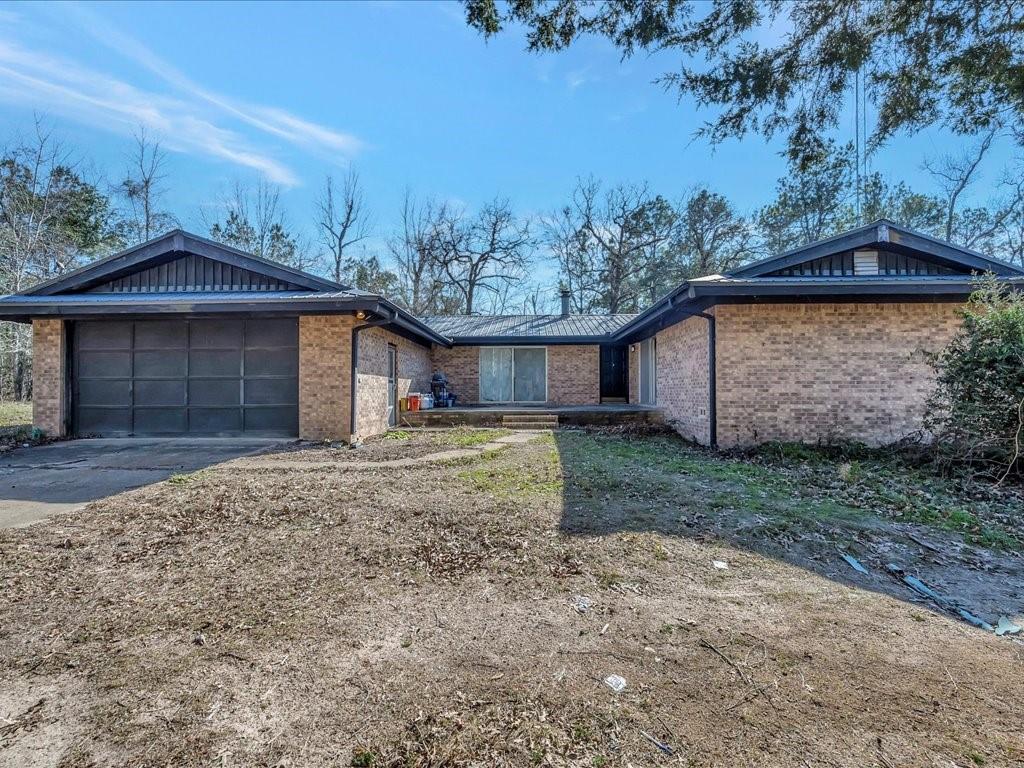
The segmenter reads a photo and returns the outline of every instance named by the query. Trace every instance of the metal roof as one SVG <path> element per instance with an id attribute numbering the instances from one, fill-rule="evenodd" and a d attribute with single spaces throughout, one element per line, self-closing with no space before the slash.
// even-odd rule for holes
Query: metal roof
<path id="1" fill-rule="evenodd" d="M 351 290 L 348 286 L 245 252 L 228 245 L 175 228 L 164 234 L 111 255 L 91 262 L 76 270 L 33 286 L 22 293 L 33 295 L 51 295 L 84 290 L 93 285 L 138 270 L 180 254 L 188 253 L 206 257 L 263 274 L 316 291 Z"/>
<path id="2" fill-rule="evenodd" d="M 0 297 L 0 306 L 30 307 L 56 305 L 60 306 L 183 303 L 244 303 L 284 301 L 313 301 L 359 299 L 367 298 L 368 294 L 348 291 L 330 291 L 326 292 L 310 291 L 202 291 L 198 292 L 146 292 L 90 293 L 47 295 L 36 295 L 14 294 Z"/>
<path id="3" fill-rule="evenodd" d="M 940 263 L 955 266 L 968 272 L 975 271 L 991 272 L 1004 276 L 1024 275 L 1024 270 L 1017 266 L 988 256 L 980 252 L 944 241 L 885 219 L 880 219 L 866 225 L 842 232 L 836 235 L 792 249 L 771 257 L 747 264 L 732 271 L 729 275 L 737 277 L 761 277 L 771 272 L 820 257 L 867 246 L 883 246 L 928 256 Z"/>
<path id="4" fill-rule="evenodd" d="M 423 321 L 433 329 L 457 342 L 516 340 L 559 341 L 602 341 L 633 318 L 634 314 L 596 315 L 585 315 L 571 314 L 566 316 L 554 314 L 550 315 L 472 315 L 423 317 Z"/>

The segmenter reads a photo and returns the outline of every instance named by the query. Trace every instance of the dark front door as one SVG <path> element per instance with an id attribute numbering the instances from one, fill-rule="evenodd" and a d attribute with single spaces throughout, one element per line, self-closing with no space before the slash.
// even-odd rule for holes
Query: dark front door
<path id="1" fill-rule="evenodd" d="M 296 319 L 251 319 L 188 319 L 172 320 L 80 321 L 73 325 L 72 358 L 72 426 L 75 434 L 121 436 L 229 435 L 294 436 L 298 428 L 298 339 Z"/>
<path id="2" fill-rule="evenodd" d="M 602 400 L 625 402 L 628 396 L 628 348 L 624 346 L 605 345 L 600 348 L 600 396 Z"/>

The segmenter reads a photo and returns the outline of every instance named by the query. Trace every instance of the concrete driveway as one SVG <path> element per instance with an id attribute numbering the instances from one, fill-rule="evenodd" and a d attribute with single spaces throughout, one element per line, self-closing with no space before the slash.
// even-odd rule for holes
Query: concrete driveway
<path id="1" fill-rule="evenodd" d="M 263 452 L 283 443 L 279 440 L 226 438 L 201 439 L 85 439 L 17 449 L 0 457 L 0 528 L 25 526 L 57 512 L 80 508 L 92 501 L 162 480 L 174 474 L 191 472 L 241 456 Z"/>

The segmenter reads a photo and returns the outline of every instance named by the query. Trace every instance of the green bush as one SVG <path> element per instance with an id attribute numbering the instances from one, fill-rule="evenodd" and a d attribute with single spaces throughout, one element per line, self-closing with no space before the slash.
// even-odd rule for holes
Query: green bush
<path id="1" fill-rule="evenodd" d="M 968 464 L 999 480 L 1023 469 L 1021 455 L 1024 450 L 1024 296 L 990 275 L 981 279 L 963 312 L 963 325 L 946 349 L 932 359 L 937 372 L 937 388 L 929 400 L 925 426 L 935 437 L 934 448 L 936 459 L 946 466 Z"/>

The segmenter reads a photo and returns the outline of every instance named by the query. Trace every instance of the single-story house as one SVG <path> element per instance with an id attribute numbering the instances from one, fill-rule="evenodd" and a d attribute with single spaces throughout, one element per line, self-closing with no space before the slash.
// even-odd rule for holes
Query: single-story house
<path id="1" fill-rule="evenodd" d="M 397 401 L 411 391 L 429 391 L 432 372 L 444 372 L 461 405 L 556 406 L 630 402 L 656 408 L 685 436 L 707 445 L 738 446 L 771 440 L 820 441 L 841 438 L 886 444 L 918 429 L 933 378 L 925 353 L 943 348 L 960 323 L 958 310 L 971 291 L 976 274 L 990 272 L 1024 289 L 1024 270 L 883 220 L 729 272 L 687 281 L 639 315 L 574 315 L 565 300 L 558 315 L 415 317 L 385 297 L 356 290 L 178 230 L 21 293 L 0 298 L 0 319 L 33 324 L 34 425 L 52 435 L 244 435 L 356 440 L 383 432 L 397 420 Z"/>

